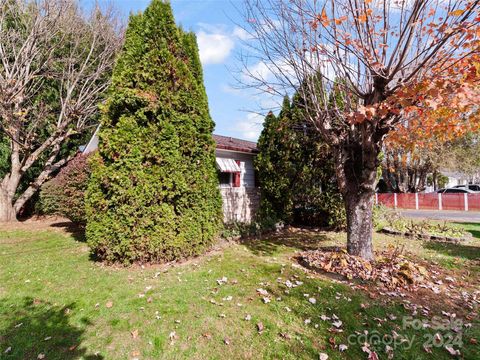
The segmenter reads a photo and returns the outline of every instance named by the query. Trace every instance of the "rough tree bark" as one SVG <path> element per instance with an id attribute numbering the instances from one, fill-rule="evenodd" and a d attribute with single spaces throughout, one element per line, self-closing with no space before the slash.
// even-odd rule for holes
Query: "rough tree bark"
<path id="1" fill-rule="evenodd" d="M 361 257 L 370 261 L 374 258 L 372 244 L 373 226 L 372 215 L 376 182 L 377 170 L 380 163 L 379 156 L 381 149 L 381 143 L 384 131 L 378 130 L 371 136 L 363 136 L 371 125 L 366 123 L 359 126 L 358 131 L 351 133 L 347 141 L 341 146 L 334 149 L 338 185 L 344 199 L 347 219 L 347 249 L 349 254 Z"/>
<path id="2" fill-rule="evenodd" d="M 16 221 L 16 214 L 15 210 L 13 206 L 13 197 L 7 190 L 2 187 L 0 190 L 0 222 L 9 222 Z"/>

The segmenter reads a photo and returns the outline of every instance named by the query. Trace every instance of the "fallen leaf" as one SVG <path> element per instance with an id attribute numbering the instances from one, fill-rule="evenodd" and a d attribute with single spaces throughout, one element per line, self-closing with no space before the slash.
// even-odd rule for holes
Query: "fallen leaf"
<path id="1" fill-rule="evenodd" d="M 220 285 L 227 283 L 228 281 L 227 277 L 222 277 L 222 278 L 217 280 L 217 284 Z"/>
<path id="2" fill-rule="evenodd" d="M 336 321 L 331 324 L 337 328 L 340 328 L 342 326 L 343 322 L 339 320 Z"/>
<path id="3" fill-rule="evenodd" d="M 386 345 L 385 348 L 385 352 L 387 353 L 388 359 L 393 359 L 394 355 L 394 352 L 392 347 L 388 345 Z"/>
<path id="4" fill-rule="evenodd" d="M 112 301 L 108 301 L 105 306 L 108 308 L 112 308 L 113 306 L 113 302 Z"/>
<path id="5" fill-rule="evenodd" d="M 450 354 L 450 355 L 454 356 L 458 356 L 462 354 L 461 353 L 459 350 L 453 349 L 453 347 L 449 346 L 445 346 L 445 348 Z"/>
<path id="6" fill-rule="evenodd" d="M 264 329 L 264 326 L 262 322 L 258 322 L 260 323 L 257 323 L 257 329 L 259 333 L 262 333 Z"/>
<path id="7" fill-rule="evenodd" d="M 260 288 L 256 290 L 260 295 L 267 296 L 269 295 L 268 291 L 261 288 Z"/>
<path id="8" fill-rule="evenodd" d="M 423 347 L 424 351 L 430 354 L 431 352 L 432 354 L 432 350 L 430 346 L 423 345 Z"/>
<path id="9" fill-rule="evenodd" d="M 178 338 L 175 331 L 171 331 L 173 332 L 170 332 L 169 337 L 170 340 L 170 344 L 173 344 L 174 340 Z"/>
<path id="10" fill-rule="evenodd" d="M 131 331 L 131 335 L 133 339 L 139 338 L 138 337 L 139 332 L 138 329 L 134 329 L 136 330 Z"/>

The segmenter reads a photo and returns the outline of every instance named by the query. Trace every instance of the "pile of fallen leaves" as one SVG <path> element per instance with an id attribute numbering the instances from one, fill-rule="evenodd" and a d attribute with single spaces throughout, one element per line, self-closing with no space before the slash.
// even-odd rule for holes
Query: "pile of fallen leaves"
<path id="1" fill-rule="evenodd" d="M 382 283 L 388 289 L 406 288 L 412 285 L 418 286 L 425 283 L 429 280 L 428 270 L 424 267 L 419 265 L 404 257 L 400 254 L 394 251 L 388 251 L 378 254 L 375 261 L 370 262 L 358 257 L 350 255 L 345 251 L 328 251 L 317 250 L 304 252 L 300 254 L 300 261 L 308 267 L 317 270 L 321 270 L 342 275 L 349 279 L 360 279 L 368 281 L 374 281 Z"/>

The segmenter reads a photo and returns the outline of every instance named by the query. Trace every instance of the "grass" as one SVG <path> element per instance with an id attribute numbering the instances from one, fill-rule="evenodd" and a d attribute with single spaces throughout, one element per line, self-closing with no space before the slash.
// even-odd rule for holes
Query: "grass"
<path id="1" fill-rule="evenodd" d="M 395 346 L 395 359 L 446 359 L 451 357 L 444 348 L 434 348 L 430 355 L 421 348 L 426 336 L 433 336 L 434 330 L 403 328 L 403 318 L 410 315 L 400 303 L 386 302 L 380 298 L 372 299 L 364 293 L 327 277 L 314 275 L 301 270 L 291 258 L 297 251 L 325 246 L 344 245 L 345 235 L 340 233 L 295 233 L 258 239 L 222 247 L 202 257 L 178 265 L 122 268 L 105 266 L 90 259 L 88 249 L 79 236 L 58 229 L 22 226 L 21 229 L 0 230 L 0 359 L 36 359 L 40 353 L 47 359 L 181 359 L 239 359 L 278 358 L 287 359 L 318 358 L 320 352 L 328 353 L 330 359 L 365 359 L 358 335 L 368 329 L 370 336 L 390 334 L 393 330 L 409 339 L 414 338 L 412 347 L 405 343 Z M 477 268 L 480 248 L 480 224 L 462 224 L 477 237 L 465 245 L 428 246 L 422 242 L 376 235 L 375 244 L 377 249 L 399 241 L 419 256 L 457 271 Z M 470 337 L 480 340 L 478 321 L 473 320 L 473 326 L 465 332 L 461 350 L 465 359 L 476 359 L 478 348 L 469 342 Z M 320 315 L 340 317 L 343 332 L 333 332 L 331 322 L 321 320 Z M 258 288 L 267 289 L 272 301 L 265 304 L 257 292 Z M 304 282 L 299 286 L 288 290 L 283 283 L 288 279 Z M 375 348 L 382 359 L 386 358 L 385 345 L 377 344 Z M 346 343 L 349 347 L 344 353 L 333 346 Z M 226 276 L 228 283 L 220 285 L 216 282 Z M 261 322 L 265 329 L 259 334 L 257 324 Z M 348 343 L 350 334 L 359 341 Z M 313 305 L 307 300 L 313 296 L 317 302 Z M 247 314 L 251 316 L 251 321 L 244 320 Z"/>

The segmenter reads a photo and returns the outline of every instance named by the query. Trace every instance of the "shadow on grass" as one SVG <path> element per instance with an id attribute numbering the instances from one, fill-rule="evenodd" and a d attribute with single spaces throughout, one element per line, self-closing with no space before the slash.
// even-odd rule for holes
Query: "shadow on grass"
<path id="1" fill-rule="evenodd" d="M 64 229 L 63 230 L 66 232 L 72 235 L 73 238 L 77 241 L 81 242 L 85 242 L 86 241 L 85 232 L 85 227 L 81 225 L 74 223 L 70 221 L 61 221 L 56 223 L 51 224 L 51 227 Z"/>
<path id="2" fill-rule="evenodd" d="M 426 242 L 424 246 L 426 248 L 441 253 L 445 255 L 456 257 L 460 257 L 469 260 L 475 260 L 480 259 L 480 247 L 467 245 L 457 244 L 444 243 L 430 242 Z"/>
<path id="3" fill-rule="evenodd" d="M 480 223 L 464 222 L 456 222 L 453 224 L 457 224 L 460 225 L 465 228 L 465 231 L 470 232 L 474 238 L 480 239 Z"/>
<path id="4" fill-rule="evenodd" d="M 46 359 L 104 359 L 99 355 L 87 355 L 87 349 L 81 346 L 83 338 L 84 329 L 70 324 L 68 313 L 76 308 L 74 303 L 61 307 L 27 297 L 11 306 L 6 300 L 0 301 L 0 354 L 2 359 L 36 359 L 40 354 L 44 354 Z M 90 325 L 89 319 L 82 319 L 83 326 Z"/>
<path id="5" fill-rule="evenodd" d="M 270 234 L 256 238 L 252 238 L 241 240 L 241 243 L 251 250 L 255 255 L 272 255 L 279 251 L 283 247 L 288 247 L 303 251 L 312 250 L 323 248 L 326 250 L 338 249 L 335 247 L 321 247 L 322 243 L 331 240 L 326 234 L 300 231 L 294 233 L 290 232 L 285 232 Z"/>

